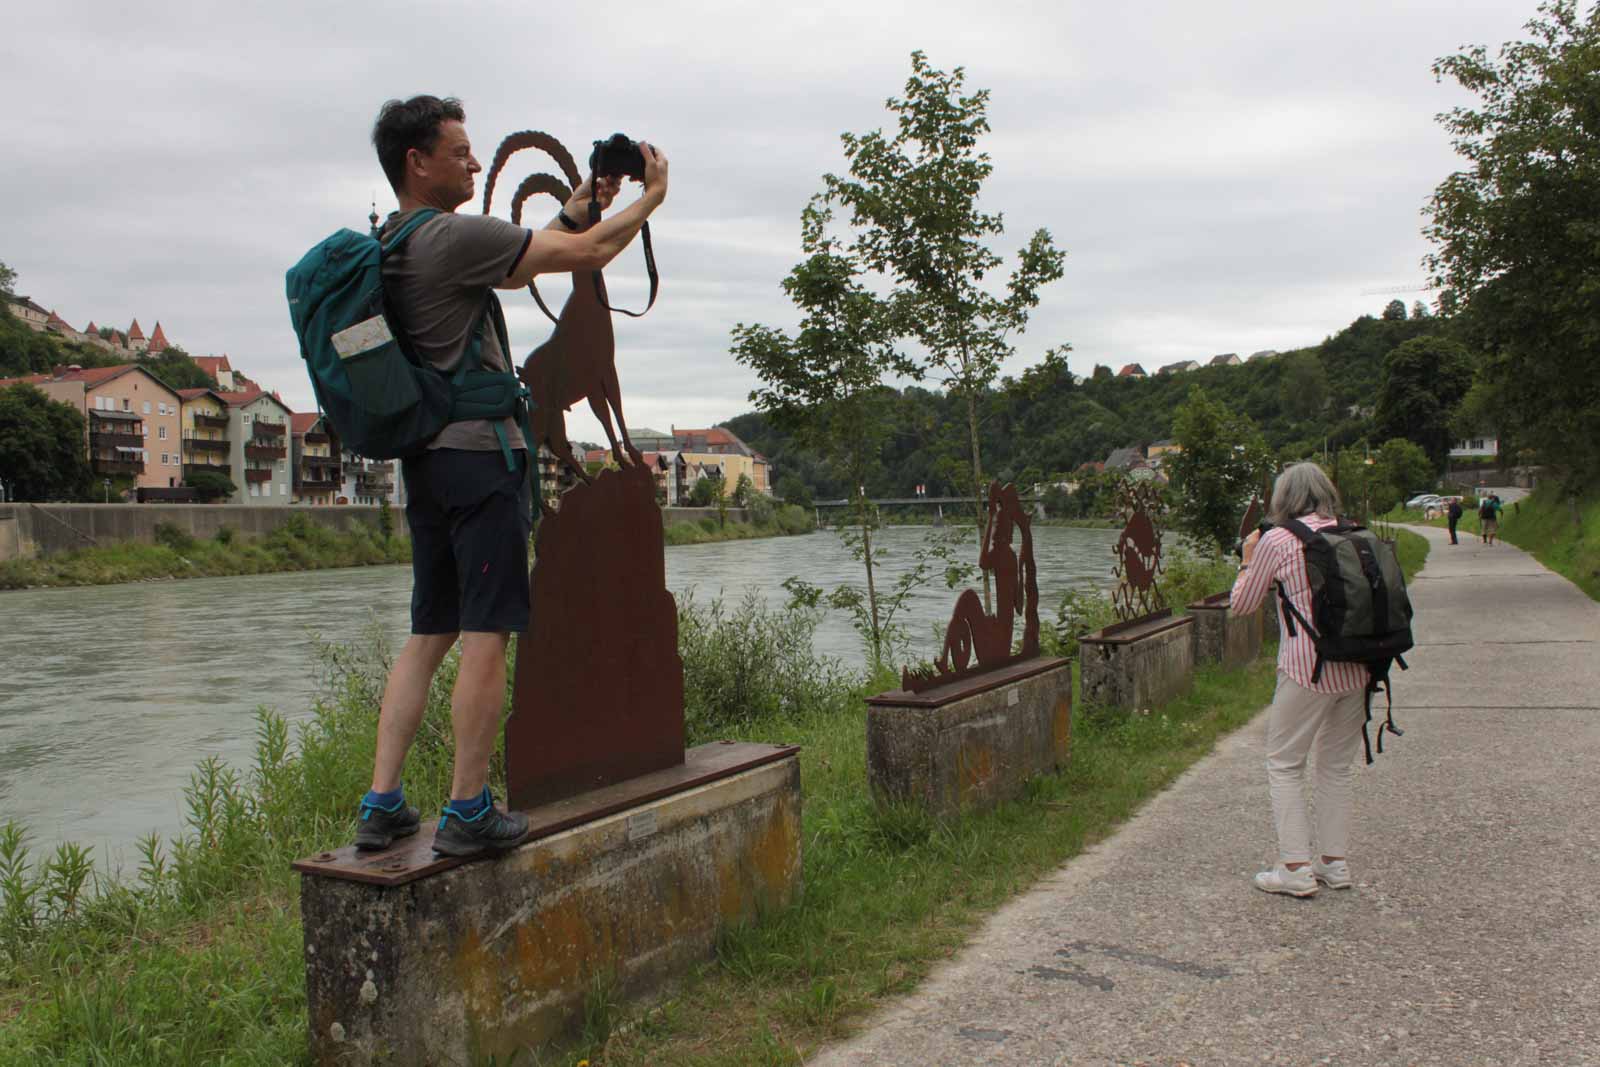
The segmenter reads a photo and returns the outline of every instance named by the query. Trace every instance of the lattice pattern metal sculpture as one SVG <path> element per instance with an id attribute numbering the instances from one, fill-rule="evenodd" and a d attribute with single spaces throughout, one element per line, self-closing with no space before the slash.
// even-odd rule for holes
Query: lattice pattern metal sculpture
<path id="1" fill-rule="evenodd" d="M 907 692 L 919 692 L 1037 656 L 1039 652 L 1038 590 L 1029 519 L 1013 486 L 993 482 L 988 489 L 987 530 L 978 565 L 994 579 L 995 614 L 985 613 L 980 595 L 973 589 L 964 590 L 957 601 L 940 654 L 931 670 L 903 670 L 902 685 Z M 1020 652 L 1012 653 L 1016 615 L 1021 612 L 1024 624 Z M 1012 547 L 1013 534 L 1020 528 L 1022 540 L 1020 556 Z"/>
<path id="2" fill-rule="evenodd" d="M 1125 525 L 1114 549 L 1116 562 L 1112 572 L 1119 582 L 1113 591 L 1113 601 L 1118 621 L 1127 622 L 1162 612 L 1169 608 L 1156 582 L 1163 571 L 1161 519 L 1164 511 L 1161 487 L 1152 480 L 1136 481 L 1131 479 L 1124 482 L 1117 494 L 1118 511 Z"/>
<path id="3" fill-rule="evenodd" d="M 605 305 L 605 288 L 598 272 L 573 272 L 573 290 L 557 319 L 554 334 L 530 354 L 519 374 L 532 395 L 531 428 L 535 437 L 583 483 L 591 480 L 574 454 L 565 430 L 564 412 L 577 402 L 586 399 L 607 436 L 614 458 L 623 467 L 643 460 L 629 437 L 623 414 L 615 360 L 615 338 L 610 314 Z M 548 194 L 563 205 L 582 181 L 570 151 L 548 133 L 524 131 L 508 136 L 499 144 L 485 180 L 483 214 L 489 213 L 498 178 L 512 155 L 529 147 L 547 153 L 567 179 L 540 172 L 523 179 L 512 197 L 510 219 L 520 224 L 524 203 L 535 194 Z M 538 300 L 538 290 L 530 283 L 529 289 Z M 621 440 L 613 430 L 612 411 Z"/>

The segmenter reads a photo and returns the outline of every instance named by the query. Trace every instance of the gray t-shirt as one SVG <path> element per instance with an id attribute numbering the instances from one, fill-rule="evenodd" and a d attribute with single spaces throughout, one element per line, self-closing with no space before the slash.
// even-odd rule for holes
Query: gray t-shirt
<path id="1" fill-rule="evenodd" d="M 474 328 L 484 310 L 488 292 L 508 275 L 532 238 L 529 230 L 491 216 L 442 213 L 419 226 L 399 252 L 384 259 L 383 268 L 385 293 L 415 352 L 443 372 L 454 371 L 464 356 Z M 427 447 L 484 451 L 499 450 L 500 442 L 489 419 L 449 423 Z M 510 367 L 491 322 L 487 321 L 480 362 L 485 370 L 504 370 Z M 514 418 L 502 420 L 512 448 L 527 447 Z M 390 233 L 411 215 L 392 213 L 384 225 L 384 234 Z"/>

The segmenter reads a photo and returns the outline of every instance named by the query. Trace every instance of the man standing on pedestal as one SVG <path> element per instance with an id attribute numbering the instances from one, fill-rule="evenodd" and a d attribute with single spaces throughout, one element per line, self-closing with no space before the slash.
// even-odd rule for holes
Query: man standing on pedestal
<path id="1" fill-rule="evenodd" d="M 456 857 L 508 850 L 528 836 L 527 818 L 497 809 L 485 779 L 505 700 L 507 638 L 528 628 L 529 453 L 538 443 L 524 440 L 514 419 L 451 421 L 422 453 L 402 461 L 413 554 L 412 633 L 391 670 L 382 701 L 371 789 L 361 802 L 356 846 L 379 850 L 419 829 L 419 813 L 405 802 L 400 772 L 423 715 L 433 674 L 459 637 L 463 648 L 452 703 L 455 758 L 452 788 L 435 836 L 434 851 Z M 385 103 L 373 129 L 372 143 L 400 205 L 379 236 L 393 235 L 418 211 L 434 211 L 382 265 L 391 324 L 417 355 L 445 374 L 453 371 L 476 342 L 484 369 L 502 371 L 511 367 L 487 311 L 495 289 L 521 289 L 537 274 L 600 270 L 622 251 L 666 195 L 668 166 L 664 155 L 644 144 L 644 191 L 640 199 L 608 219 L 589 225 L 590 200 L 608 208 L 620 185 L 619 178 L 584 181 L 545 230 L 532 231 L 489 216 L 454 213 L 475 196 L 475 175 L 482 169 L 471 149 L 459 100 L 421 96 Z"/>

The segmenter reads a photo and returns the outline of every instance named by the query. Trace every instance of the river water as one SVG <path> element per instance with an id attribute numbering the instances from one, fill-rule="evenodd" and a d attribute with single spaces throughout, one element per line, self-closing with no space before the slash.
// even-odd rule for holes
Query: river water
<path id="1" fill-rule="evenodd" d="M 347 641 L 375 623 L 398 648 L 408 630 L 410 570 L 403 566 L 0 593 L 0 822 L 14 819 L 26 827 L 34 847 L 47 849 L 66 839 L 93 846 L 95 857 L 130 862 L 133 841 L 153 830 L 169 836 L 182 829 L 183 789 L 196 762 L 213 753 L 241 769 L 252 761 L 255 708 L 266 704 L 292 721 L 307 718 L 317 686 L 316 638 Z M 732 602 L 752 591 L 777 608 L 787 597 L 780 583 L 793 574 L 824 587 L 861 580 L 862 569 L 833 533 L 667 548 L 668 586 L 680 597 L 692 590 L 698 603 L 720 595 Z M 1063 591 L 1078 586 L 1108 587 L 1116 530 L 1039 527 L 1033 532 L 1043 615 L 1048 621 Z M 948 618 L 955 596 L 939 581 L 912 596 L 904 611 L 916 656 L 936 652 L 935 632 Z M 887 554 L 877 578 L 885 587 L 910 566 L 911 554 L 929 530 L 894 526 L 875 536 Z M 827 616 L 816 637 L 817 650 L 854 664 L 863 661 L 862 643 L 843 616 Z"/>

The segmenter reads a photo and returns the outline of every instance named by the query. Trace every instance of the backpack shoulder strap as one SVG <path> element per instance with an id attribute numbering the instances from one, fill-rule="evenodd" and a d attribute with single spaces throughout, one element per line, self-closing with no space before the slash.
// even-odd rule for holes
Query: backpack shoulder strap
<path id="1" fill-rule="evenodd" d="M 1298 518 L 1291 518 L 1280 524 L 1281 528 L 1285 529 L 1304 545 L 1311 545 L 1317 536 L 1316 532 L 1312 530 Z"/>
<path id="2" fill-rule="evenodd" d="M 409 218 L 392 234 L 380 239 L 382 254 L 386 256 L 400 250 L 412 234 L 422 225 L 440 213 L 437 208 L 423 208 L 418 210 Z"/>

